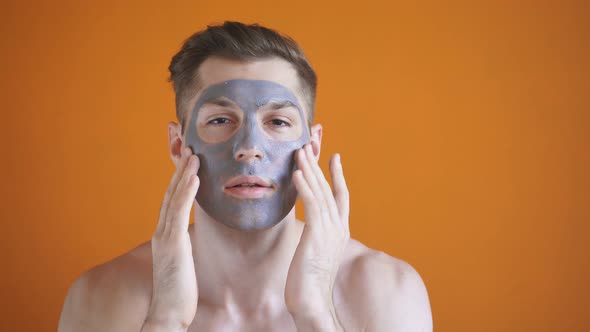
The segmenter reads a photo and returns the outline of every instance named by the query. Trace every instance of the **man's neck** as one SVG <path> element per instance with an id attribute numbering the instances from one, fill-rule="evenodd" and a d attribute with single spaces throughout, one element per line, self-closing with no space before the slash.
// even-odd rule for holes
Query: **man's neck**
<path id="1" fill-rule="evenodd" d="M 199 291 L 199 301 L 230 311 L 270 311 L 284 307 L 284 291 L 288 270 L 303 229 L 303 223 L 296 220 L 294 209 L 277 225 L 269 229 L 261 231 L 243 231 L 232 229 L 212 219 L 195 203 L 195 222 L 189 230 L 192 244 Z"/>

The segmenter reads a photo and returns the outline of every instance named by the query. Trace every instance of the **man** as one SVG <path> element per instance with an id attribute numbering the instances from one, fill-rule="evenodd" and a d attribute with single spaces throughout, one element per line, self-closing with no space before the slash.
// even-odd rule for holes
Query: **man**
<path id="1" fill-rule="evenodd" d="M 340 158 L 337 154 L 330 160 L 331 188 L 318 165 L 323 127 L 312 123 L 316 84 L 315 73 L 294 41 L 264 27 L 228 22 L 220 26 L 211 26 L 189 38 L 169 66 L 176 95 L 178 123 L 168 125 L 170 154 L 176 170 L 162 204 L 158 223 L 152 240 L 113 260 L 90 270 L 77 279 L 67 294 L 58 331 L 432 331 L 432 323 L 428 295 L 420 276 L 409 264 L 367 247 L 349 237 L 349 201 Z M 299 195 L 305 207 L 305 223 L 295 219 L 294 205 Z M 189 214 L 194 205 L 194 224 L 189 226 Z"/>

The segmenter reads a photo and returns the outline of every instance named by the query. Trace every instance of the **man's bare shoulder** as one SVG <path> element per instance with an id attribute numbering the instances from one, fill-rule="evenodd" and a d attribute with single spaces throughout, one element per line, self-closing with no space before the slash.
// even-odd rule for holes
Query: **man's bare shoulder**
<path id="1" fill-rule="evenodd" d="M 425 285 L 420 275 L 409 263 L 379 251 L 369 248 L 357 240 L 351 239 L 346 251 L 337 279 L 337 286 L 334 297 L 340 312 L 339 317 L 344 324 L 361 330 L 374 331 L 432 331 L 432 321 L 429 300 Z"/>
<path id="2" fill-rule="evenodd" d="M 72 285 L 66 297 L 59 323 L 59 332 L 74 331 L 120 331 L 139 330 L 147 312 L 149 305 L 152 284 L 151 251 L 149 241 L 116 258 L 95 267 L 81 274 Z"/>

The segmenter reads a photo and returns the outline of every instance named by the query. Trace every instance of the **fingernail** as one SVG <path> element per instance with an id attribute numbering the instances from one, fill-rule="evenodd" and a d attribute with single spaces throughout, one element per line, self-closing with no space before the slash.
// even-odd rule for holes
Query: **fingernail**
<path id="1" fill-rule="evenodd" d="M 336 154 L 337 158 L 337 164 L 341 166 L 341 157 L 339 153 Z"/>

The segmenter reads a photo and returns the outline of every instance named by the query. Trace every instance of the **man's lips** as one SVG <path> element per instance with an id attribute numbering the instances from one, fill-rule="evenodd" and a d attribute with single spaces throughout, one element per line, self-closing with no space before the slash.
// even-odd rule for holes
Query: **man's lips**
<path id="1" fill-rule="evenodd" d="M 237 176 L 232 178 L 228 181 L 224 187 L 227 188 L 242 186 L 272 188 L 272 184 L 269 180 L 265 179 L 255 176 L 245 176 Z"/>
<path id="2" fill-rule="evenodd" d="M 269 180 L 254 176 L 237 176 L 229 180 L 224 187 L 224 192 L 236 198 L 243 199 L 254 199 L 263 197 L 263 196 L 271 193 L 275 188 Z"/>

